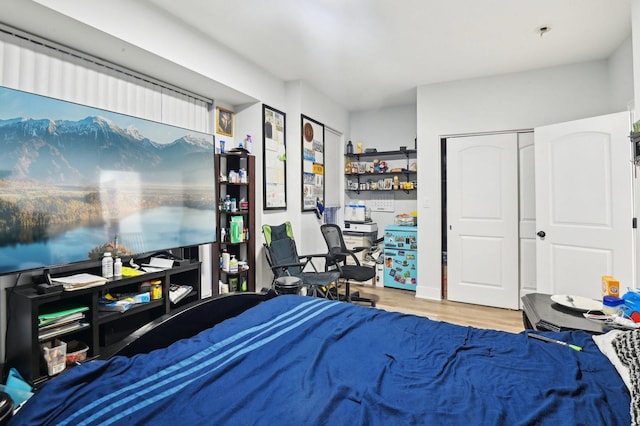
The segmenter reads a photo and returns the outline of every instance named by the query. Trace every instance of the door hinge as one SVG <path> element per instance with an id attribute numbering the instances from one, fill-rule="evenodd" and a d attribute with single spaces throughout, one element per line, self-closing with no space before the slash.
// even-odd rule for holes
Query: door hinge
<path id="1" fill-rule="evenodd" d="M 633 217 L 635 218 L 632 218 L 632 227 L 633 229 L 637 229 L 637 218 Z"/>

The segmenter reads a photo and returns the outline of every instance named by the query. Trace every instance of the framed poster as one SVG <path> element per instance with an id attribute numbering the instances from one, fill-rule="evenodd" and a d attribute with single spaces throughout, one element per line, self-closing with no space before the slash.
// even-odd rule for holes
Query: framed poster
<path id="1" fill-rule="evenodd" d="M 218 134 L 230 137 L 233 137 L 234 117 L 233 111 L 225 109 L 220 107 L 216 107 L 216 131 Z"/>
<path id="2" fill-rule="evenodd" d="M 302 211 L 314 211 L 318 200 L 324 201 L 324 125 L 306 116 L 301 115 L 302 155 Z"/>
<path id="3" fill-rule="evenodd" d="M 263 191 L 263 206 L 264 210 L 283 210 L 287 208 L 286 191 L 286 114 L 282 112 L 263 104 L 263 180 L 264 184 Z"/>

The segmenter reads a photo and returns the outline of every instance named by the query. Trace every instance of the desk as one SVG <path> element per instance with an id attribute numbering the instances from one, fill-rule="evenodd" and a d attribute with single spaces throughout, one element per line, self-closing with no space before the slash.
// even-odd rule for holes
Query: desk
<path id="1" fill-rule="evenodd" d="M 603 325 L 597 322 L 584 318 L 581 312 L 577 312 L 553 302 L 548 294 L 532 293 L 521 297 L 523 304 L 523 321 L 526 329 L 532 329 L 540 331 L 560 331 L 583 330 L 592 333 L 604 333 Z"/>

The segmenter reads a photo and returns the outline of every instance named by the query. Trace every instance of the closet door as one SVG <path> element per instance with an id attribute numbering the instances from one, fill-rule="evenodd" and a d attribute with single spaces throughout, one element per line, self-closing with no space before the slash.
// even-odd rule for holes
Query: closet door
<path id="1" fill-rule="evenodd" d="M 621 282 L 621 288 L 633 287 L 632 206 L 630 143 L 628 137 L 629 121 L 628 112 L 608 115 L 535 128 L 535 136 L 537 251 L 537 292 L 553 294 L 573 294 L 593 298 L 601 298 L 601 275 L 613 275 Z"/>
<path id="2" fill-rule="evenodd" d="M 448 271 L 447 276 L 449 300 L 492 306 L 517 309 L 519 305 L 518 248 L 518 137 L 516 133 L 447 138 L 447 231 Z"/>

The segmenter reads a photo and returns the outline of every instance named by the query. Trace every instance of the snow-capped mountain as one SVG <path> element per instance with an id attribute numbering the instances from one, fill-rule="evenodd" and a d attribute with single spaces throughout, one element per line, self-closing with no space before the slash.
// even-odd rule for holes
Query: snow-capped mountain
<path id="1" fill-rule="evenodd" d="M 205 168 L 210 176 L 213 165 L 213 141 L 191 135 L 182 137 L 168 144 L 161 144 L 150 140 L 133 127 L 123 129 L 104 117 L 90 116 L 78 121 L 19 118 L 0 120 L 0 168 L 3 177 L 8 175 L 13 179 L 31 179 L 49 183 L 70 184 L 99 182 L 101 170 L 137 171 L 154 175 L 154 179 L 167 174 L 162 172 L 192 172 Z"/>

